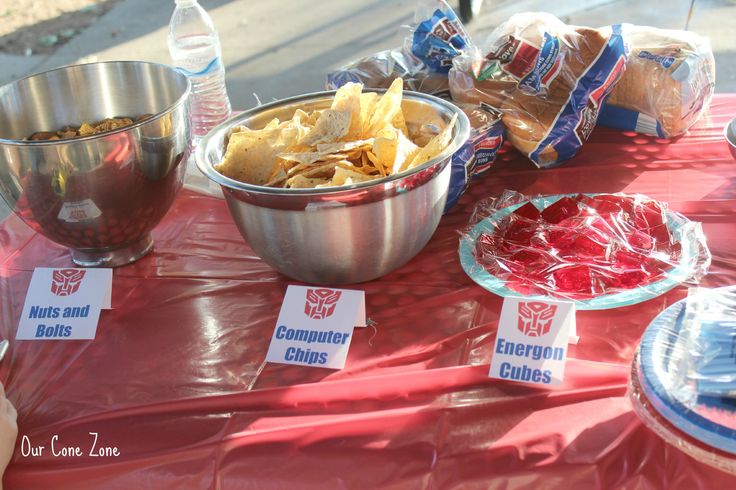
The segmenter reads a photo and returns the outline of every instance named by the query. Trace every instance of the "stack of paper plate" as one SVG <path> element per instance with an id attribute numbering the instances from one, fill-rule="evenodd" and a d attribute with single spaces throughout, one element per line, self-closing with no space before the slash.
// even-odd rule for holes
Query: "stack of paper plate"
<path id="1" fill-rule="evenodd" d="M 630 395 L 635 409 L 647 425 L 666 440 L 699 460 L 727 471 L 736 473 L 736 400 L 728 398 L 701 396 L 695 391 L 695 384 L 682 382 L 681 361 L 687 350 L 687 337 L 682 330 L 682 322 L 685 305 L 684 300 L 673 305 L 660 314 L 649 326 L 644 333 L 638 354 L 633 365 L 630 386 Z"/>

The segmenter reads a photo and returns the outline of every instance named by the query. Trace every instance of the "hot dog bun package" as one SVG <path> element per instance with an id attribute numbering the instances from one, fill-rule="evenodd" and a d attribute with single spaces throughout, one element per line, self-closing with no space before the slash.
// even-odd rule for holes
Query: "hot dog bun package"
<path id="1" fill-rule="evenodd" d="M 710 102 L 715 87 L 715 63 L 709 40 L 692 32 L 668 30 L 623 24 L 624 36 L 630 44 L 631 52 L 626 65 L 626 71 L 620 82 L 615 86 L 600 115 L 599 123 L 606 126 L 669 138 L 683 134 L 697 121 Z"/>
<path id="2" fill-rule="evenodd" d="M 349 82 L 361 83 L 370 88 L 388 88 L 395 78 L 402 78 L 404 82 L 404 89 L 450 98 L 447 74 L 452 65 L 453 58 L 463 52 L 471 43 L 470 38 L 460 21 L 452 9 L 444 0 L 419 0 L 415 12 L 415 24 L 411 26 L 401 47 L 376 53 L 352 62 L 327 74 L 327 89 L 335 89 Z"/>
<path id="3" fill-rule="evenodd" d="M 348 82 L 362 83 L 367 88 L 388 88 L 395 78 L 403 78 L 404 89 L 425 93 L 450 100 L 448 76 L 454 58 L 465 52 L 472 44 L 469 36 L 451 7 L 443 0 L 419 0 L 415 12 L 414 24 L 409 30 L 401 47 L 376 53 L 357 60 L 328 73 L 326 87 L 330 89 L 336 89 Z M 502 144 L 504 131 L 499 112 L 493 108 L 479 102 L 468 104 L 458 104 L 469 117 L 471 124 L 471 134 L 469 140 L 453 156 L 451 162 L 451 176 L 446 211 L 455 204 L 475 176 L 479 175 L 491 167 Z M 429 133 L 439 129 L 427 127 Z"/>
<path id="4" fill-rule="evenodd" d="M 508 139 L 514 147 L 526 155 L 539 167 L 554 166 L 574 156 L 587 139 L 596 124 L 601 106 L 624 72 L 627 53 L 620 25 L 596 29 L 567 25 L 550 14 L 534 12 L 517 14 L 494 30 L 483 48 L 472 48 L 453 59 L 453 67 L 449 73 L 449 83 L 452 96 L 455 101 L 467 103 L 484 103 L 500 111 Z"/>

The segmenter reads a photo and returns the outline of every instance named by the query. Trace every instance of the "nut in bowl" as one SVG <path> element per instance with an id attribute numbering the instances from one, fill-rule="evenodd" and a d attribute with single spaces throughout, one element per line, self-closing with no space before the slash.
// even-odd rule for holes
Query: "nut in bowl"
<path id="1" fill-rule="evenodd" d="M 166 213 L 182 185 L 183 175 L 191 138 L 188 101 L 190 86 L 185 76 L 164 65 L 141 62 L 105 62 L 65 67 L 24 78 L 0 88 L 0 193 L 11 209 L 36 231 L 54 241 L 70 248 L 73 261 L 78 265 L 115 267 L 132 262 L 146 254 L 153 244 L 150 232 Z M 84 130 L 97 121 L 107 130 L 93 134 Z M 109 124 L 108 118 L 129 117 L 127 125 Z M 83 129 L 74 133 L 72 126 Z"/>
<path id="2" fill-rule="evenodd" d="M 340 128 L 331 134 L 343 146 L 332 159 L 311 162 L 312 168 L 300 167 L 309 175 L 292 180 L 294 187 L 279 187 L 297 174 L 288 174 L 301 163 L 255 153 L 258 157 L 250 161 L 258 167 L 268 167 L 258 173 L 259 183 L 243 182 L 227 176 L 224 168 L 229 140 L 241 124 L 253 132 L 292 120 L 299 110 L 305 114 L 316 113 L 313 128 L 319 127 L 318 118 L 330 111 L 342 111 L 339 93 L 333 91 L 304 95 L 264 105 L 235 117 L 211 131 L 197 149 L 196 162 L 202 172 L 221 186 L 233 218 L 240 232 L 256 254 L 278 271 L 291 278 L 310 283 L 335 285 L 363 282 L 383 276 L 411 260 L 427 243 L 436 229 L 446 201 L 450 174 L 450 157 L 469 137 L 469 121 L 463 112 L 451 103 L 428 95 L 409 92 L 390 97 L 400 107 L 410 139 L 415 139 L 419 151 L 428 146 L 433 138 L 446 138 L 446 144 L 424 162 L 406 156 L 397 165 L 398 173 L 389 172 L 384 160 L 376 164 L 375 140 L 382 136 L 397 142 L 401 136 L 378 135 L 380 123 L 369 130 L 374 141 L 347 149 L 349 140 L 365 142 L 367 133 L 343 134 Z M 353 105 L 352 114 L 362 113 L 361 120 L 370 122 L 371 115 L 380 113 L 381 94 L 373 98 L 372 112 Z M 307 153 L 321 153 L 316 146 L 295 151 L 286 144 L 290 155 L 301 153 L 301 157 L 288 157 L 305 161 Z M 309 130 L 298 136 L 313 144 L 336 144 L 310 142 Z M 391 123 L 396 110 L 382 116 Z M 349 122 L 343 126 L 344 132 L 351 131 Z M 299 188 L 302 183 L 312 183 L 312 187 Z M 395 147 L 392 155 L 397 163 Z M 422 132 L 429 132 L 422 141 Z M 305 141 L 296 139 L 296 146 Z"/>

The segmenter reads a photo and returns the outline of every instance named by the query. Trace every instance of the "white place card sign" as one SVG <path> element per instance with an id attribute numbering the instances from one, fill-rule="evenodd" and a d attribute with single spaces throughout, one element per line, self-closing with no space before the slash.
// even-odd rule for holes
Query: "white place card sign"
<path id="1" fill-rule="evenodd" d="M 16 336 L 17 340 L 57 340 L 94 339 L 101 308 L 111 308 L 112 269 L 92 269 L 70 268 L 62 269 L 36 268 L 30 282 Z"/>
<path id="2" fill-rule="evenodd" d="M 287 289 L 265 361 L 271 362 L 337 369 L 343 369 L 352 337 L 353 327 L 358 326 L 365 326 L 365 300 L 363 291 L 290 285 Z"/>
<path id="3" fill-rule="evenodd" d="M 519 382 L 552 385 L 561 383 L 563 379 L 568 342 L 577 342 L 575 331 L 575 308 L 572 302 L 527 300 L 520 298 L 506 297 L 503 304 L 489 372 L 490 377 Z"/>

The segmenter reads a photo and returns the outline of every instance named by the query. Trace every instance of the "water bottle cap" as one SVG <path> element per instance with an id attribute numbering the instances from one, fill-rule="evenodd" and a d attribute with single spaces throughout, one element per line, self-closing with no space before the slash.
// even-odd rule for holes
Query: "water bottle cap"
<path id="1" fill-rule="evenodd" d="M 194 5 L 197 3 L 197 0 L 175 0 L 175 3 L 177 6 L 186 7 Z"/>

